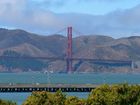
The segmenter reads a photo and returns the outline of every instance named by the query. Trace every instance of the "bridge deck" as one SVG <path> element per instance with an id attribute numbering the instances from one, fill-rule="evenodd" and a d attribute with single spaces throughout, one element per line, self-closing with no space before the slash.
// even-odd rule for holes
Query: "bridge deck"
<path id="1" fill-rule="evenodd" d="M 36 83 L 38 84 L 0 84 L 0 92 L 27 92 L 38 91 L 42 91 L 55 92 L 59 90 L 61 90 L 63 92 L 89 92 L 93 89 L 94 89 L 99 85 L 89 84 L 40 84 Z"/>
<path id="2" fill-rule="evenodd" d="M 110 63 L 122 63 L 131 64 L 132 62 L 132 60 L 123 60 L 119 59 L 121 60 L 106 59 L 99 59 L 87 58 L 68 58 L 70 59 L 72 60 L 79 61 L 79 60 L 84 61 L 91 61 L 97 63 L 95 62 L 100 63 L 100 62 L 103 63 L 101 62 Z M 37 57 L 23 56 L 0 56 L 0 59 L 37 59 L 52 60 L 66 60 L 69 59 L 65 57 Z"/>

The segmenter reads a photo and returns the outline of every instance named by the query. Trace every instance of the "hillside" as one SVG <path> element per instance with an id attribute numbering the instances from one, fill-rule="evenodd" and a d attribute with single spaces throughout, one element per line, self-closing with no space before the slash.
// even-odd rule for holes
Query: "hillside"
<path id="1" fill-rule="evenodd" d="M 80 36 L 75 38 L 73 38 L 73 57 L 91 58 L 98 59 L 112 59 L 119 60 L 123 59 L 128 60 L 132 60 L 135 62 L 133 71 L 130 67 L 116 67 L 105 65 L 96 65 L 91 62 L 75 61 L 73 63 L 74 71 L 77 72 L 133 72 L 140 72 L 140 49 L 140 38 L 139 36 L 135 36 L 131 37 L 115 39 L 111 37 L 99 35 L 88 35 L 84 36 Z M 18 30 L 14 30 L 2 29 L 1 27 L 0 32 L 0 55 L 4 55 L 25 56 L 35 56 L 56 57 L 66 57 L 67 38 L 61 35 L 57 35 L 43 36 L 27 32 L 26 31 L 17 29 Z M 14 72 L 35 71 L 39 71 L 43 72 L 47 70 L 48 70 L 56 72 L 65 72 L 66 68 L 66 64 L 65 61 L 45 60 L 29 60 L 25 61 L 22 60 L 18 61 L 12 60 L 7 63 L 6 59 L 0 61 L 1 66 L 0 67 L 0 71 L 3 72 Z"/>

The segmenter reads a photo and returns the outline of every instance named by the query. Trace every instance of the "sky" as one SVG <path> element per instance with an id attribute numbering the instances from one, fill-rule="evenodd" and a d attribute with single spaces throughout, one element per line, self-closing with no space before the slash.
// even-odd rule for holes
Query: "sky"
<path id="1" fill-rule="evenodd" d="M 79 35 L 108 35 L 115 38 L 132 36 L 136 36 L 140 35 L 140 24 L 139 26 L 140 18 L 140 1 L 138 0 L 0 0 L 0 27 L 2 28 L 15 29 L 22 29 L 31 32 L 43 35 L 48 35 L 56 33 L 60 30 L 65 28 L 69 26 L 71 26 L 80 33 Z M 76 34 L 78 37 L 78 32 Z"/>

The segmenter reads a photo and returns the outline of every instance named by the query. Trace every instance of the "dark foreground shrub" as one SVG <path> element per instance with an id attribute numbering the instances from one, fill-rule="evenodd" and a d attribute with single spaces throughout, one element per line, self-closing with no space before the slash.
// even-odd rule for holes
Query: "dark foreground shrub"
<path id="1" fill-rule="evenodd" d="M 140 105 L 140 86 L 134 85 L 129 86 L 128 84 L 123 84 L 121 85 L 114 85 L 110 86 L 108 85 L 104 85 L 100 87 L 97 88 L 91 92 L 87 100 L 87 105 Z"/>
<path id="2" fill-rule="evenodd" d="M 51 93 L 43 91 L 44 92 L 33 92 L 23 104 L 24 105 L 64 105 L 66 99 L 66 95 L 62 94 L 63 93 L 59 91 L 53 94 L 54 93 Z"/>
<path id="3" fill-rule="evenodd" d="M 112 86 L 107 85 L 103 85 L 99 87 L 98 87 L 92 91 L 89 95 L 87 99 L 79 99 L 78 97 L 72 96 L 68 97 L 60 91 L 56 92 L 57 93 L 41 92 L 33 92 L 23 104 L 24 105 L 140 105 L 140 86 L 136 85 L 120 84 L 122 85 L 110 85 Z"/>
<path id="4" fill-rule="evenodd" d="M 86 105 L 85 102 L 86 101 L 82 99 L 78 99 L 80 98 L 73 96 L 69 96 L 71 97 L 67 97 L 66 101 L 65 99 L 65 104 L 63 105 Z"/>
<path id="5" fill-rule="evenodd" d="M 16 105 L 16 103 L 10 101 L 2 100 L 0 98 L 0 105 Z"/>
<path id="6" fill-rule="evenodd" d="M 61 91 L 59 91 L 55 93 L 43 92 L 33 92 L 23 104 L 24 105 L 85 105 L 84 102 L 85 104 L 84 100 L 80 99 L 77 99 L 79 98 L 74 96 L 66 97 L 66 96 L 64 93 L 63 95 Z"/>

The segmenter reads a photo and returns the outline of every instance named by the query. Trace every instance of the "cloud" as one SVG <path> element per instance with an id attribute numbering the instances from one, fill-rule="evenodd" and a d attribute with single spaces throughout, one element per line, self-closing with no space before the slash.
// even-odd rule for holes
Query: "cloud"
<path id="1" fill-rule="evenodd" d="M 96 2 L 94 1 L 101 2 L 118 2 L 122 0 L 77 0 L 77 1 L 81 2 L 79 1 L 90 2 Z"/>
<path id="2" fill-rule="evenodd" d="M 33 3 L 33 1 L 36 6 L 39 5 L 45 8 L 56 7 L 60 7 L 64 5 L 64 4 L 68 2 L 67 0 L 31 0 L 32 4 Z"/>
<path id="3" fill-rule="evenodd" d="M 120 37 L 120 35 L 127 36 L 127 35 L 131 35 L 135 33 L 140 35 L 140 25 L 139 27 L 140 16 L 139 11 L 140 13 L 140 5 L 137 6 L 133 8 L 121 11 L 115 11 L 108 14 L 102 15 L 90 15 L 86 14 L 70 13 L 57 14 L 51 11 L 47 10 L 45 10 L 39 7 L 33 8 L 37 2 L 34 2 L 35 4 L 29 4 L 29 0 L 1 0 L 0 3 L 0 23 L 6 26 L 18 28 L 20 28 L 31 31 L 40 33 L 44 33 L 48 32 L 52 33 L 56 32 L 56 31 L 68 26 L 72 26 L 76 28 L 78 30 L 85 34 L 106 34 L 115 37 Z M 42 0 L 42 2 L 55 3 L 59 1 L 60 4 L 63 0 L 51 0 L 53 1 L 47 0 Z M 53 5 L 55 4 L 50 4 Z"/>
<path id="4" fill-rule="evenodd" d="M 81 33 L 90 34 L 104 34 L 109 35 L 115 37 L 122 37 L 133 35 L 139 35 L 140 33 L 140 27 L 139 23 L 140 19 L 140 13 L 139 15 L 140 9 L 140 5 L 139 5 L 135 7 L 130 9 L 124 10 L 120 11 L 122 10 L 115 11 L 108 14 L 102 15 L 95 15 L 79 14 L 75 13 L 71 14 L 62 14 L 61 17 L 62 21 L 65 25 L 64 26 L 70 25 L 75 27 L 78 30 L 83 32 Z"/>
<path id="5" fill-rule="evenodd" d="M 105 30 L 108 30 L 108 33 L 110 29 L 111 31 L 114 30 L 112 33 L 113 35 L 113 33 L 116 34 L 124 34 L 125 37 L 125 34 L 132 35 L 138 33 L 136 34 L 140 34 L 140 29 L 139 31 L 140 27 L 139 25 L 140 17 L 140 13 L 139 15 L 140 9 L 140 5 L 137 5 L 136 7 L 122 11 L 116 11 L 108 14 L 104 16 L 105 17 L 101 19 L 106 19 L 101 22 L 105 24 L 102 26 L 107 27 L 109 27 Z"/>
<path id="6" fill-rule="evenodd" d="M 85 3 L 89 2 L 93 2 L 91 3 L 98 2 L 106 2 L 111 3 L 115 2 L 119 2 L 122 0 L 31 0 L 32 3 L 33 1 L 35 5 L 39 5 L 45 8 L 55 7 L 59 7 L 58 8 L 63 6 L 69 3 L 74 3 L 78 4 L 82 2 L 87 2 Z"/>
<path id="7" fill-rule="evenodd" d="M 36 10 L 31 9 L 31 6 L 30 8 L 27 0 L 4 0 L 0 1 L 0 22 L 6 26 L 6 25 L 10 25 L 8 26 L 13 27 L 26 28 L 28 28 L 36 30 L 36 29 L 40 30 L 41 29 L 51 29 L 53 26 L 54 28 L 58 26 L 57 24 L 61 24 L 60 21 L 58 21 L 56 14 L 53 13 L 53 12 L 45 10 L 43 10 L 39 8 L 35 9 Z"/>

